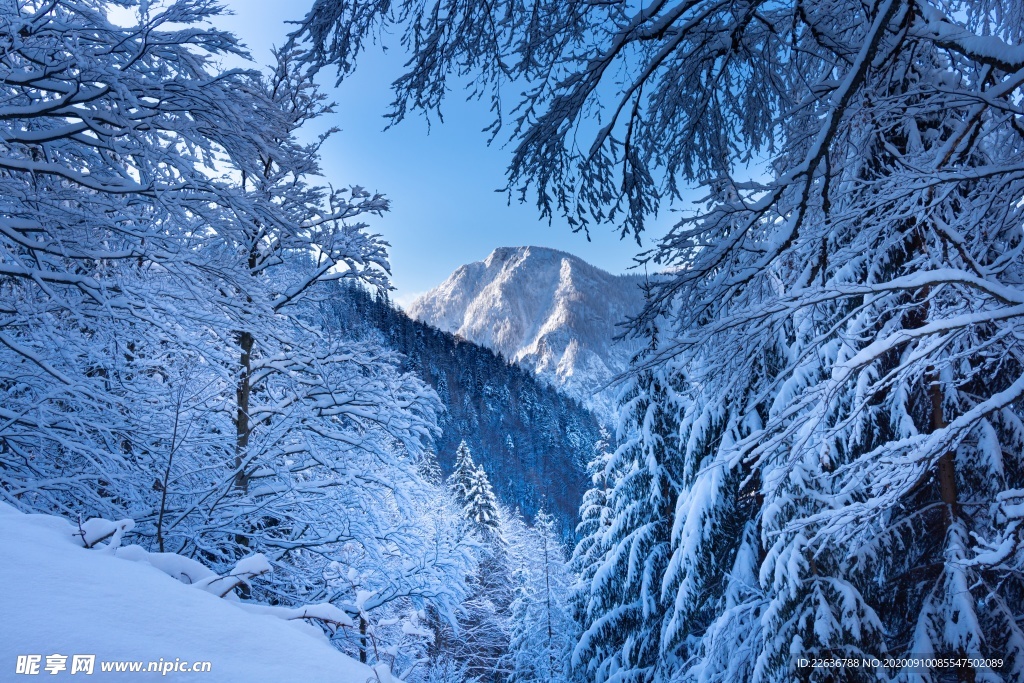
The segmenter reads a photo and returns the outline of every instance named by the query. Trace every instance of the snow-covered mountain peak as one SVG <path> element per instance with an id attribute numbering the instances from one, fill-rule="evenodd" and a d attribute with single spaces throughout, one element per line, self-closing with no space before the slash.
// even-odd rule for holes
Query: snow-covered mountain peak
<path id="1" fill-rule="evenodd" d="M 535 374 L 561 388 L 607 417 L 614 401 L 606 385 L 626 367 L 635 350 L 633 343 L 612 341 L 620 331 L 615 325 L 639 311 L 643 301 L 639 276 L 614 275 L 593 266 L 572 254 L 544 247 L 499 247 L 483 260 L 461 266 L 441 284 L 412 303 L 408 312 L 415 318 L 488 347 L 532 370 Z"/>

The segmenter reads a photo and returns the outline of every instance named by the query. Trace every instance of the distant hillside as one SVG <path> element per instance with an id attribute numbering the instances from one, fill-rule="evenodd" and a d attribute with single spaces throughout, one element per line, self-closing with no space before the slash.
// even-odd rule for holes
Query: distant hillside
<path id="1" fill-rule="evenodd" d="M 409 307 L 410 316 L 492 349 L 528 369 L 546 381 L 566 391 L 608 419 L 614 405 L 614 391 L 605 388 L 614 377 L 625 370 L 637 348 L 635 343 L 613 341 L 623 331 L 616 325 L 640 310 L 643 304 L 640 276 L 611 275 L 568 253 L 541 247 L 508 247 L 496 249 L 485 260 L 461 266 L 443 283 L 418 299 Z"/>
<path id="2" fill-rule="evenodd" d="M 578 402 L 536 379 L 531 373 L 486 348 L 414 320 L 388 302 L 361 289 L 339 285 L 329 305 L 341 328 L 356 336 L 370 334 L 381 335 L 387 344 L 404 356 L 406 369 L 414 372 L 435 388 L 448 410 L 439 417 L 444 433 L 435 441 L 438 459 L 445 476 L 452 471 L 455 450 L 463 438 L 471 448 L 475 461 L 484 465 L 500 499 L 508 506 L 519 507 L 528 520 L 543 502 L 558 519 L 567 540 L 573 534 L 580 501 L 588 483 L 584 471 L 600 433 L 596 417 Z"/>

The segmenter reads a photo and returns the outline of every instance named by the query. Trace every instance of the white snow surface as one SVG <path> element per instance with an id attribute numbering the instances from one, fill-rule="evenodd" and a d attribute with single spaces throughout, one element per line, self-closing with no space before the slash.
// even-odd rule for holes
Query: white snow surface
<path id="1" fill-rule="evenodd" d="M 616 325 L 639 312 L 643 304 L 640 275 L 612 275 L 573 255 L 546 247 L 499 247 L 484 260 L 461 266 L 442 284 L 415 300 L 407 311 L 412 317 L 491 349 L 532 371 L 535 375 L 576 398 L 603 417 L 611 415 L 615 391 L 607 386 L 624 369 L 637 350 L 636 342 L 614 340 L 623 330 Z"/>
<path id="2" fill-rule="evenodd" d="M 226 600 L 172 578 L 153 565 L 99 549 L 82 548 L 78 529 L 59 517 L 24 514 L 0 502 L 0 581 L 4 594 L 4 607 L 0 624 L 0 681 L 26 677 L 15 675 L 17 655 L 31 654 L 46 655 L 68 655 L 68 669 L 52 676 L 40 668 L 40 677 L 49 680 L 76 680 L 69 674 L 72 654 L 96 654 L 94 673 L 85 680 L 133 680 L 147 677 L 170 681 L 204 681 L 208 683 L 279 683 L 289 681 L 347 683 L 378 681 L 374 671 L 333 649 L 317 627 L 301 621 L 287 621 L 266 608 L 267 613 L 255 613 L 242 603 Z M 138 673 L 100 672 L 100 661 L 155 661 L 210 661 L 211 672 Z"/>

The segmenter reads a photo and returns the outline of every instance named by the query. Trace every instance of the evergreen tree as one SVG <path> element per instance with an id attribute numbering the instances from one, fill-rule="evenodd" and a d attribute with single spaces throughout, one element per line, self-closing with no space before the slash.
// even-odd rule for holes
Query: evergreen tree
<path id="1" fill-rule="evenodd" d="M 580 508 L 579 516 L 580 520 L 576 530 L 578 540 L 573 552 L 571 562 L 574 573 L 577 577 L 574 592 L 586 591 L 597 565 L 597 560 L 603 552 L 604 536 L 611 524 L 611 515 L 609 505 L 610 492 L 614 484 L 609 478 L 611 474 L 607 469 L 613 455 L 610 433 L 602 428 L 601 437 L 594 447 L 595 455 L 588 464 L 588 472 L 591 478 L 591 486 L 584 495 Z"/>
<path id="2" fill-rule="evenodd" d="M 424 480 L 434 486 L 439 487 L 443 485 L 443 475 L 437 460 L 436 454 L 431 447 L 425 450 L 417 464 L 417 469 Z"/>
<path id="3" fill-rule="evenodd" d="M 595 590 L 594 582 L 603 557 L 607 553 L 608 534 L 613 520 L 612 511 L 609 506 L 611 490 L 614 486 L 608 466 L 613 456 L 611 437 L 607 430 L 601 429 L 601 438 L 595 445 L 595 454 L 587 466 L 591 477 L 591 486 L 584 495 L 580 508 L 580 521 L 576 530 L 578 540 L 573 550 L 570 566 L 574 580 L 571 586 L 569 598 L 572 611 L 574 636 L 576 640 L 580 638 L 582 625 L 587 622 L 587 612 L 591 591 Z"/>
<path id="4" fill-rule="evenodd" d="M 595 568 L 583 570 L 592 576 L 577 611 L 581 619 L 582 633 L 573 655 L 573 666 L 582 670 L 588 680 L 643 682 L 652 680 L 667 668 L 667 657 L 663 657 L 661 631 L 668 608 L 660 585 L 670 559 L 673 512 L 680 481 L 679 439 L 674 387 L 655 371 L 642 372 L 624 399 L 621 444 L 607 463 L 604 477 L 613 485 L 606 498 L 611 524 L 588 551 L 595 560 Z"/>
<path id="5" fill-rule="evenodd" d="M 456 501 L 464 507 L 469 503 L 470 495 L 476 475 L 477 467 L 473 460 L 471 451 L 463 439 L 456 450 L 454 469 L 448 479 L 448 484 L 455 496 Z"/>
<path id="6" fill-rule="evenodd" d="M 484 681 L 506 681 L 509 673 L 504 661 L 509 645 L 509 607 L 513 598 L 509 562 L 508 526 L 515 523 L 508 511 L 500 511 L 491 500 L 475 513 L 470 506 L 463 508 L 463 515 L 478 540 L 476 552 L 476 572 L 467 579 L 468 595 L 461 605 L 462 612 L 457 635 L 445 628 L 441 639 L 449 645 L 448 653 L 466 673 L 468 679 Z M 484 515 L 478 519 L 491 521 L 478 521 L 477 513 Z"/>
<path id="7" fill-rule="evenodd" d="M 486 538 L 495 534 L 499 527 L 499 511 L 497 502 L 485 470 L 482 466 L 477 466 L 470 475 L 465 495 L 466 502 L 463 511 L 465 516 Z"/>
<path id="8" fill-rule="evenodd" d="M 506 613 L 511 599 L 509 581 L 507 544 L 502 525 L 507 523 L 507 516 L 501 512 L 484 468 L 475 464 L 464 440 L 457 450 L 456 467 L 446 484 L 465 526 L 477 540 L 475 556 L 477 569 L 467 580 L 468 594 L 462 604 L 457 632 L 441 621 L 434 621 L 435 643 L 444 643 L 445 652 L 436 651 L 438 658 L 450 657 L 455 670 L 462 672 L 468 680 L 491 681 L 504 681 L 507 675 L 500 664 L 508 646 Z"/>

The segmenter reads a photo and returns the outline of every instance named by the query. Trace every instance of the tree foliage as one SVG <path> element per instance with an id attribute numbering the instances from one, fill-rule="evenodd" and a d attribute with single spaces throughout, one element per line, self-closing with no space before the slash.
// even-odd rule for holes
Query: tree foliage
<path id="1" fill-rule="evenodd" d="M 610 593 L 609 619 L 637 600 L 636 633 L 620 669 L 600 667 L 612 651 L 589 648 L 584 663 L 597 678 L 732 680 L 936 679 L 927 669 L 798 671 L 796 656 L 1002 656 L 1001 667 L 977 666 L 962 675 L 979 680 L 1018 680 L 1024 673 L 1021 499 L 1024 483 L 1020 452 L 1024 378 L 1019 349 L 1024 301 L 1022 266 L 1024 7 L 1011 0 L 736 1 L 419 3 L 319 0 L 296 35 L 314 64 L 335 63 L 344 75 L 372 32 L 397 26 L 411 55 L 407 71 L 395 84 L 395 118 L 415 109 L 438 110 L 452 75 L 469 76 L 503 116 L 500 83 L 511 82 L 524 94 L 512 110 L 510 186 L 536 193 L 542 213 L 562 212 L 578 228 L 616 220 L 624 232 L 640 235 L 646 219 L 689 184 L 706 188 L 706 198 L 645 255 L 665 269 L 635 330 L 659 329 L 658 341 L 635 369 L 640 379 L 652 372 L 673 395 L 658 400 L 667 419 L 658 430 L 635 429 L 643 450 L 673 446 L 672 506 L 650 521 L 671 530 L 657 537 L 667 560 L 652 570 L 646 594 L 628 583 Z M 620 477 L 656 477 L 659 470 L 643 464 Z M 635 526 L 629 507 L 611 523 Z M 625 552 L 620 540 L 605 552 Z"/>
<path id="2" fill-rule="evenodd" d="M 563 547 L 559 541 L 553 517 L 541 509 L 535 517 L 532 527 L 521 529 L 510 556 L 513 598 L 509 608 L 509 647 L 504 666 L 509 673 L 509 683 L 561 683 L 570 679 L 571 673 L 569 660 L 572 646 L 573 626 L 568 602 L 570 574 Z"/>
<path id="3" fill-rule="evenodd" d="M 356 186 L 338 191 L 317 184 L 319 142 L 301 143 L 296 134 L 301 125 L 332 110 L 313 84 L 294 69 L 291 53 L 281 52 L 270 72 L 221 69 L 220 57 L 245 55 L 234 37 L 209 26 L 220 7 L 206 0 L 135 4 L 88 0 L 3 0 L 0 22 L 0 497 L 23 509 L 80 517 L 133 518 L 133 539 L 149 548 L 199 558 L 220 571 L 259 551 L 274 564 L 274 580 L 258 584 L 250 596 L 280 603 L 329 600 L 353 615 L 389 610 L 407 613 L 430 605 L 449 619 L 464 594 L 464 576 L 472 567 L 467 538 L 417 466 L 436 428 L 437 396 L 427 385 L 399 368 L 397 356 L 380 345 L 345 336 L 328 325 L 318 304 L 330 280 L 345 279 L 383 288 L 387 282 L 386 244 L 361 221 L 387 209 L 386 199 Z"/>

